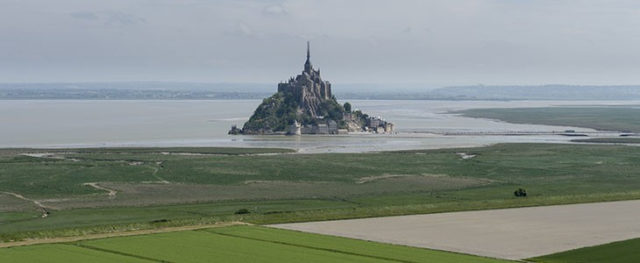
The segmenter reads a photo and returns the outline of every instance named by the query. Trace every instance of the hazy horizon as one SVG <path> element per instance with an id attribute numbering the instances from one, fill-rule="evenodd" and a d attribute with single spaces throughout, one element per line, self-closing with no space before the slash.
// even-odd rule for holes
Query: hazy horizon
<path id="1" fill-rule="evenodd" d="M 311 42 L 312 63 L 321 69 L 324 78 L 334 83 L 420 85 L 430 88 L 463 85 L 541 85 L 548 84 L 589 85 L 640 85 L 640 65 L 640 3 L 633 1 L 515 1 L 486 0 L 434 1 L 251 1 L 208 1 L 122 0 L 94 2 L 67 0 L 53 2 L 41 0 L 0 0 L 0 83 L 62 82 L 117 82 L 140 81 L 213 83 L 277 83 L 297 74 L 302 68 L 307 40 Z"/>

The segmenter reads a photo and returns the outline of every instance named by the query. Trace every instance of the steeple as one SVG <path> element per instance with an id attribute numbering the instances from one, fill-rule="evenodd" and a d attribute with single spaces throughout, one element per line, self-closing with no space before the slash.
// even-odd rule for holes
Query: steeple
<path id="1" fill-rule="evenodd" d="M 312 67 L 310 60 L 310 43 L 311 42 L 307 41 L 307 58 L 304 67 L 304 72 L 311 74 L 313 68 Z"/>

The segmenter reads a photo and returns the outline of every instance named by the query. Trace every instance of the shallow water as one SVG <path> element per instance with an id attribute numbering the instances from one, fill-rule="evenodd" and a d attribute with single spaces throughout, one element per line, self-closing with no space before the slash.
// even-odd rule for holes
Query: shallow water
<path id="1" fill-rule="evenodd" d="M 638 105 L 639 101 L 409 101 L 387 100 L 378 101 L 364 100 L 351 101 L 352 106 L 372 115 L 378 115 L 395 124 L 397 134 L 391 135 L 304 136 L 231 136 L 226 133 L 233 124 L 240 126 L 248 119 L 260 100 L 116 100 L 2 100 L 0 104 L 0 147 L 88 147 L 111 146 L 218 146 L 241 147 L 281 147 L 294 148 L 304 152 L 346 152 L 478 146 L 502 142 L 566 142 L 572 138 L 553 135 L 506 136 L 502 135 L 478 135 L 482 133 L 527 132 L 548 132 L 572 129 L 581 132 L 594 132 L 590 129 L 539 125 L 513 124 L 491 120 L 467 118 L 446 112 L 474 108 L 538 107 L 570 105 Z M 451 136 L 444 133 L 473 133 L 467 136 Z"/>

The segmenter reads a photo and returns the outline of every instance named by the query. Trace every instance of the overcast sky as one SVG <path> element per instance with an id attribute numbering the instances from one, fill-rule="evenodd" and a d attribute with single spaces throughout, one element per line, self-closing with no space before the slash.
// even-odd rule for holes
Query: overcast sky
<path id="1" fill-rule="evenodd" d="M 77 0 L 0 0 L 0 82 L 89 81 L 131 81 L 255 82 L 270 83 L 284 80 L 302 70 L 307 39 L 311 41 L 313 65 L 321 69 L 324 78 L 334 83 L 417 83 L 433 86 L 469 84 L 640 84 L 640 1 L 561 1 L 491 0 L 395 1 L 294 0 L 290 1 L 186 0 L 119 0 L 99 1 Z"/>

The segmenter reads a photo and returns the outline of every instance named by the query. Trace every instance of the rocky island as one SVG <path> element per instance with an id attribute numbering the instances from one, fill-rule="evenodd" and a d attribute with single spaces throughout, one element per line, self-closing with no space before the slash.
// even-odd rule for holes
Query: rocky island
<path id="1" fill-rule="evenodd" d="M 314 69 L 311 63 L 309 42 L 307 42 L 307 57 L 302 73 L 278 85 L 278 91 L 270 97 L 263 100 L 254 113 L 241 129 L 234 125 L 228 134 L 257 134 L 261 135 L 270 134 L 296 135 L 305 134 L 345 134 L 349 132 L 391 133 L 393 129 L 393 124 L 380 118 L 367 115 L 358 110 L 352 111 L 350 103 L 339 104 L 333 95 L 330 82 L 322 80 L 319 69 Z"/>

